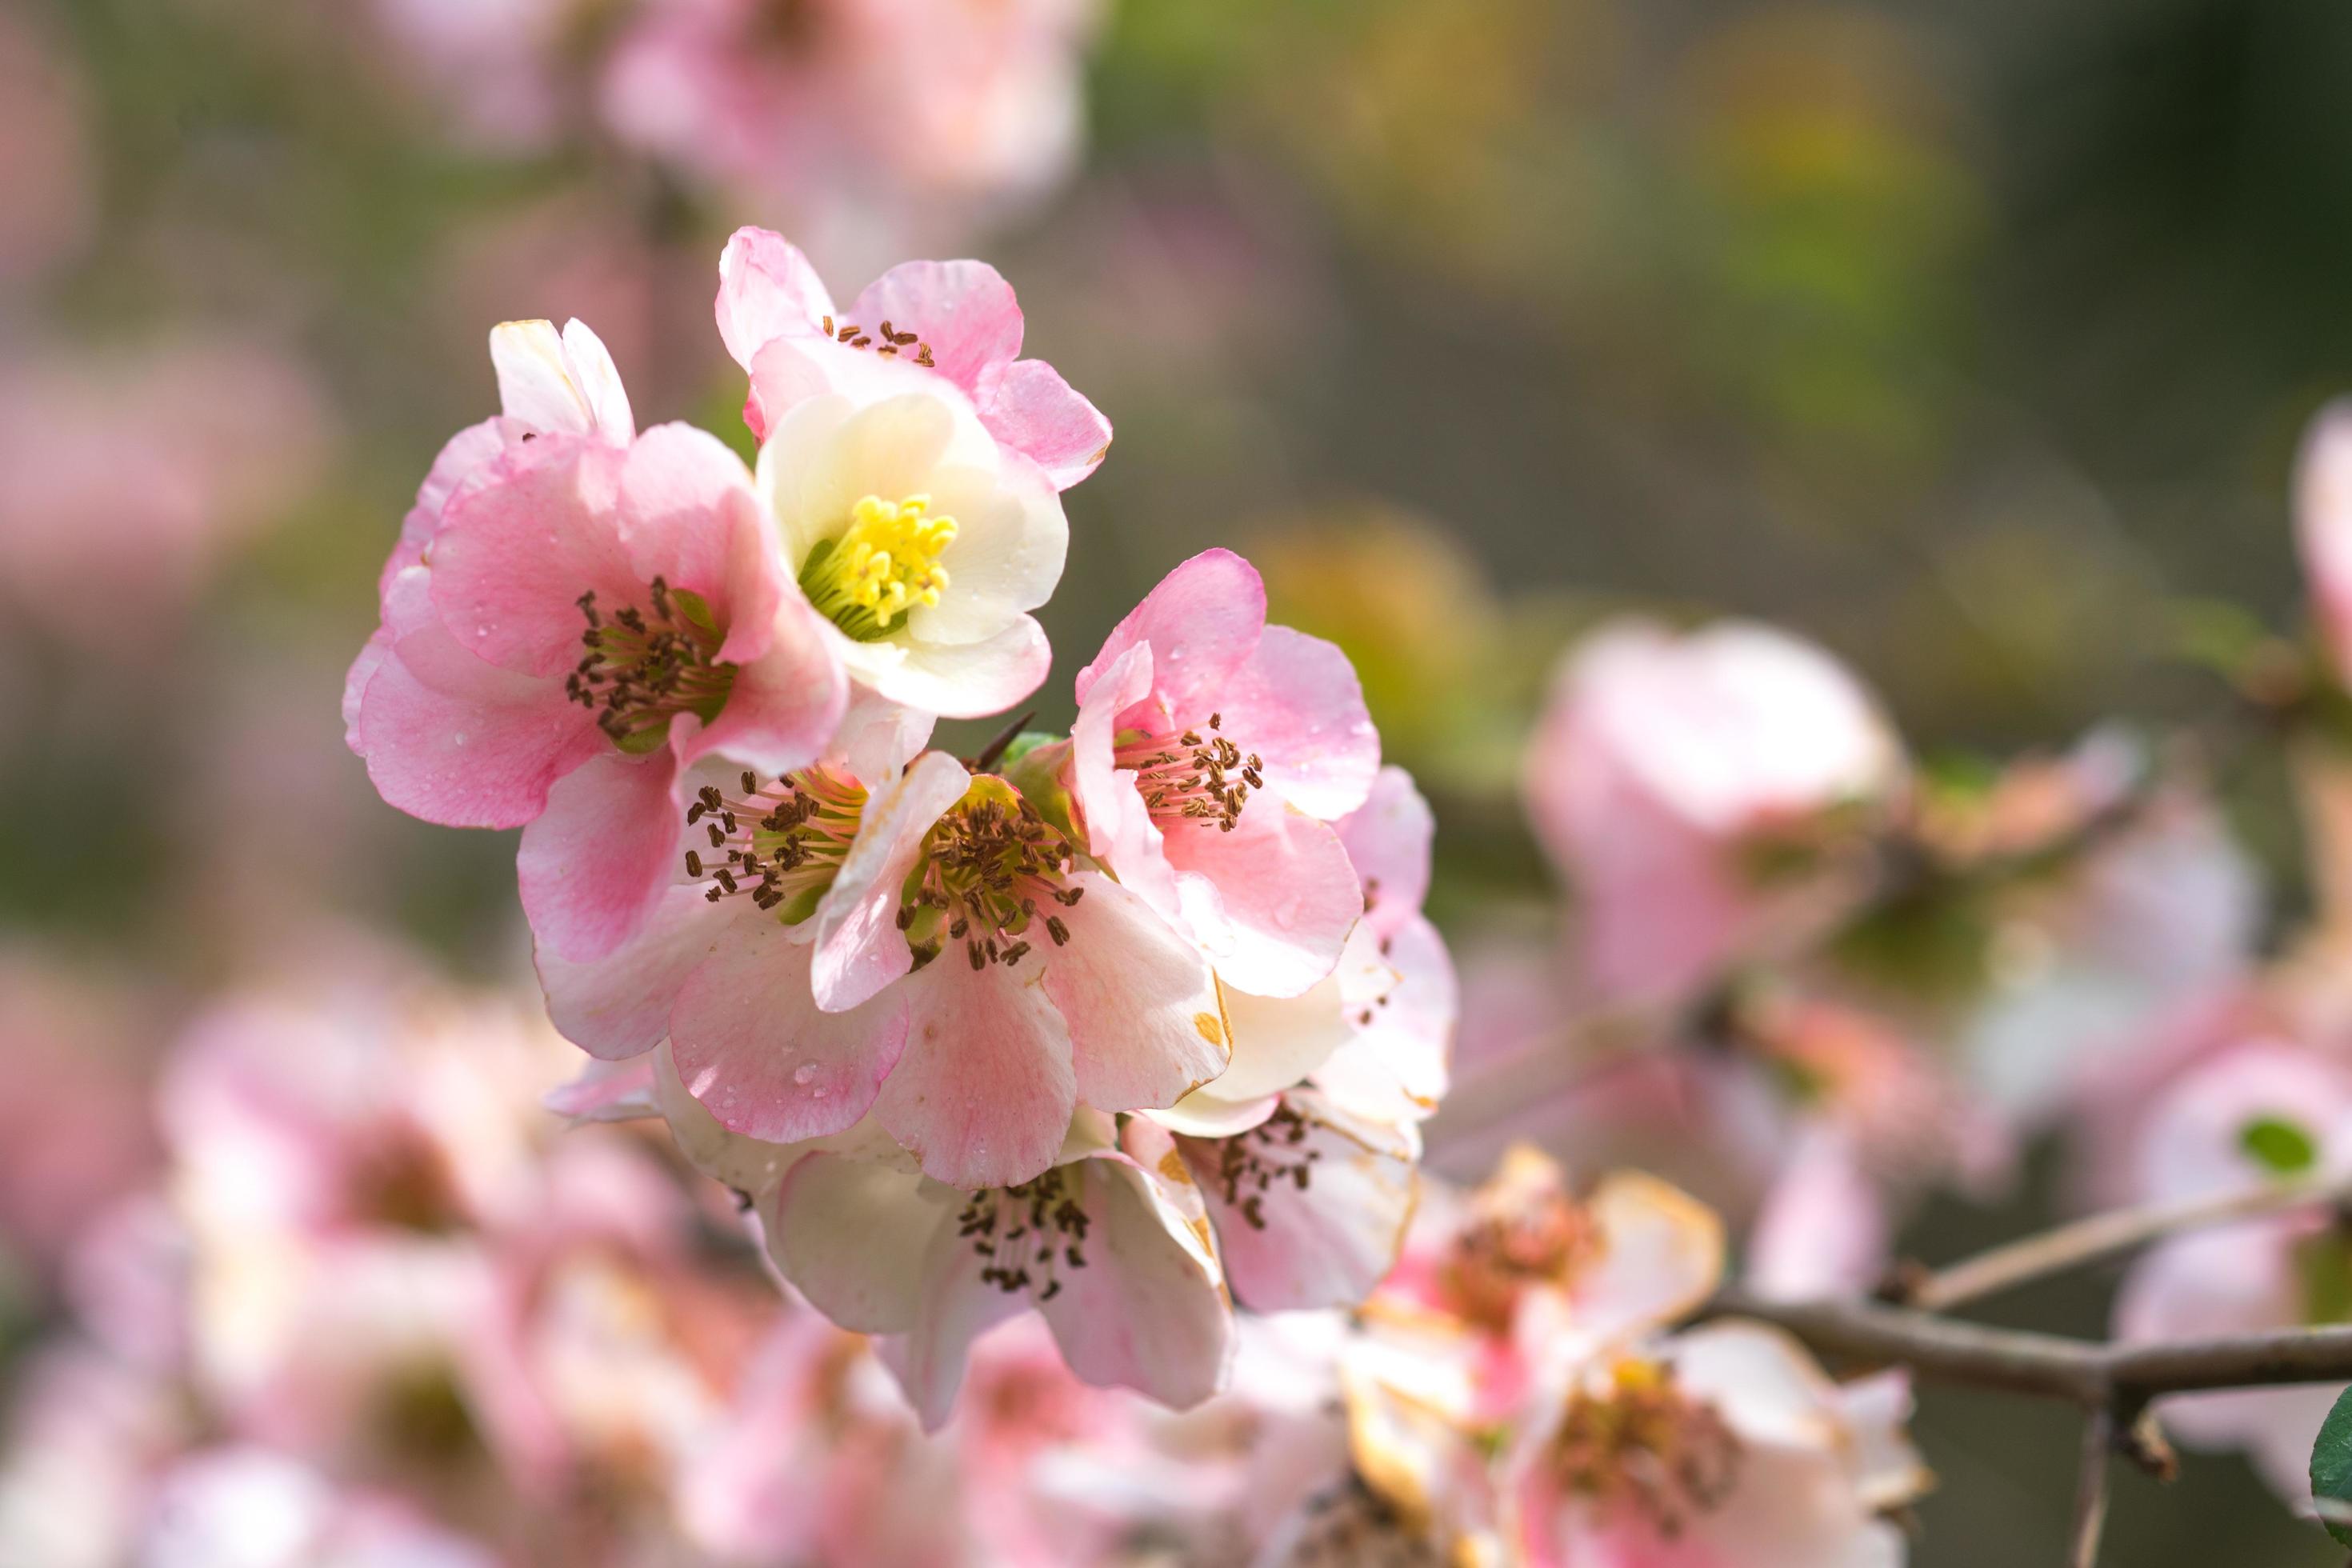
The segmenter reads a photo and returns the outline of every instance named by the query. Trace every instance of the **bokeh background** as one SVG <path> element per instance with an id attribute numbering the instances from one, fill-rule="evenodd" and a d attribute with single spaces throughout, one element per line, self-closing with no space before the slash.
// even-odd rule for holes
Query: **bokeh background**
<path id="1" fill-rule="evenodd" d="M 688 416 L 740 443 L 740 381 L 709 324 L 718 247 L 738 221 L 793 232 L 843 295 L 902 254 L 981 254 L 1016 281 L 1030 338 L 1118 426 L 1110 461 L 1069 497 L 1071 569 L 1044 618 L 1060 656 L 1038 722 L 1067 720 L 1067 678 L 1123 609 L 1184 555 L 1230 542 L 1265 567 L 1281 616 L 1350 648 L 1388 742 L 1439 805 L 1438 916 L 1461 952 L 1540 919 L 1555 896 L 1515 794 L 1519 748 L 1559 648 L 1605 611 L 1739 612 L 1801 629 L 1864 673 L 1920 755 L 1960 759 L 2065 745 L 2103 716 L 2196 727 L 2228 704 L 2200 642 L 2296 616 L 2286 479 L 2303 422 L 2352 376 L 2352 12 L 2336 0 L 1982 0 L 1968 6 L 1649 0 L 1129 0 L 1063 18 L 1069 112 L 1005 177 L 708 167 L 614 116 L 587 77 L 616 8 L 531 3 L 302 5 L 278 0 L 5 0 L 0 23 L 0 1161 L 12 1168 L 0 1348 L 33 1343 L 61 1308 L 37 1259 L 149 1155 L 142 1096 L 163 1048 L 208 994 L 330 957 L 326 931 L 409 943 L 461 980 L 510 983 L 528 964 L 507 836 L 428 828 L 382 805 L 341 738 L 341 672 L 373 625 L 376 570 L 437 444 L 496 403 L 483 335 L 501 318 L 583 316 L 611 345 L 643 423 Z M 2066 1411 L 1931 1394 L 1919 1434 L 1945 1487 L 1921 1507 L 1923 1565 L 2043 1561 L 2070 1505 L 2076 1430 Z M 2227 1458 L 2196 1458 L 2169 1490 L 2122 1477 L 2110 1560 L 2154 1566 L 2340 1562 Z M 2047 1154 L 2001 1194 L 1930 1201 L 1903 1237 L 1906 1252 L 1945 1258 L 2046 1217 L 2058 1177 Z M 2219 780 L 2279 921 L 2305 900 L 2284 778 L 2259 759 Z M 2001 1302 L 1999 1319 L 2100 1333 L 2107 1283 L 2095 1278 Z M 126 1105 L 69 1148 L 23 1153 L 64 1103 Z M 928 94 L 949 61 L 850 87 L 871 108 Z M 823 6 L 776 4 L 780 29 Z"/>

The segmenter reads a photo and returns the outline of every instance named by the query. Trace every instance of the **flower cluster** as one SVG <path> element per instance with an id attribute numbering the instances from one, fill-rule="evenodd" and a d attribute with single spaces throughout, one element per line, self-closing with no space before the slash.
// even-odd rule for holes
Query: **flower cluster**
<path id="1" fill-rule="evenodd" d="M 604 1107 L 659 1109 L 691 1157 L 754 1205 L 778 1271 L 844 1327 L 890 1336 L 889 1358 L 928 1420 L 944 1419 L 978 1331 L 1034 1304 L 1082 1377 L 1191 1405 L 1221 1386 L 1234 1349 L 1233 1297 L 1262 1310 L 1357 1301 L 1391 1264 L 1413 1203 L 1420 1126 L 1444 1091 L 1454 1002 L 1446 950 L 1423 915 L 1433 819 L 1405 774 L 1381 766 L 1379 742 L 1349 660 L 1333 646 L 1267 622 L 1264 585 L 1245 560 L 1213 550 L 1179 565 L 1119 624 L 1076 679 L 1069 734 L 1006 736 L 971 758 L 927 748 L 934 720 L 997 714 L 1037 691 L 1051 658 L 1034 612 L 1061 577 L 1068 534 L 1060 496 L 1104 458 L 1109 423 L 1044 362 L 1021 358 L 1022 314 L 1004 279 L 979 262 L 905 264 L 839 305 L 792 245 L 747 228 L 725 247 L 716 309 L 720 339 L 745 372 L 757 466 L 682 424 L 641 430 L 608 353 L 586 326 L 514 321 L 491 334 L 503 410 L 452 439 L 433 467 L 381 578 L 382 626 L 350 671 L 347 737 L 387 801 L 432 822 L 522 829 L 518 879 L 552 1018 L 598 1062 L 576 1093 Z"/>
<path id="2" fill-rule="evenodd" d="M 1713 1293 L 1724 1262 L 1721 1222 L 1680 1192 L 1650 1177 L 1620 1173 L 1580 1193 L 1551 1161 L 1522 1146 L 1475 1192 L 1435 1192 L 1394 1275 L 1366 1305 L 1337 1359 L 1349 1430 L 1346 1473 L 1313 1492 L 1287 1525 L 1292 1562 L 1388 1561 L 1465 1563 L 1798 1565 L 1901 1563 L 1903 1536 L 1887 1516 L 1922 1493 L 1929 1479 L 1903 1434 L 1910 1396 L 1899 1372 L 1838 1385 L 1779 1330 L 1730 1318 L 1673 1329 Z"/>

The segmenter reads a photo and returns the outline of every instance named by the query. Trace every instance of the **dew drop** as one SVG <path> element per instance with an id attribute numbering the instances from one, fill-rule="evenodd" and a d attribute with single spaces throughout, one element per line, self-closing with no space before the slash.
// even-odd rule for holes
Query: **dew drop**
<path id="1" fill-rule="evenodd" d="M 794 1070 L 792 1076 L 793 1081 L 799 1085 L 806 1085 L 814 1079 L 815 1070 L 813 1065 L 804 1063 Z"/>

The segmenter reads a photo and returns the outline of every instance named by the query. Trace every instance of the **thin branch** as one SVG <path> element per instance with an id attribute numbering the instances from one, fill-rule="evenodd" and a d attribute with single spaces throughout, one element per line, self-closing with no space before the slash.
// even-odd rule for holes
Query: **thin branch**
<path id="1" fill-rule="evenodd" d="M 1937 1270 L 1899 1292 L 1905 1303 L 1930 1311 L 1947 1310 L 2057 1273 L 2105 1261 L 2175 1234 L 2314 1206 L 2352 1204 L 2352 1181 L 2338 1179 L 2275 1181 L 2236 1193 L 2096 1215 L 1991 1249 Z"/>
<path id="2" fill-rule="evenodd" d="M 2108 1505 L 2112 1450 L 2116 1434 L 2113 1416 L 2105 1409 L 2092 1411 L 2085 1424 L 2070 1552 L 2067 1561 L 2070 1568 L 2095 1568 Z"/>
<path id="3" fill-rule="evenodd" d="M 2053 1335 L 1969 1324 L 1914 1310 L 1844 1301 L 1773 1302 L 1732 1290 L 1718 1298 L 1709 1315 L 1742 1315 L 1780 1326 L 1821 1354 L 1866 1364 L 1902 1364 L 1927 1381 L 2072 1402 L 2116 1416 L 2118 1430 L 2129 1428 L 2147 1402 L 2168 1393 L 2352 1381 L 2352 1325 L 2336 1325 L 2204 1339 L 2107 1345 Z"/>

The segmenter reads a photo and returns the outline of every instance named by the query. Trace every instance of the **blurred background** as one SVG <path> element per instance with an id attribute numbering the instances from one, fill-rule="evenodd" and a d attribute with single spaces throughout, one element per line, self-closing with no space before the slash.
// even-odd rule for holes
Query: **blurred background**
<path id="1" fill-rule="evenodd" d="M 341 679 L 373 625 L 376 572 L 438 444 L 496 406 L 484 334 L 507 317 L 584 318 L 612 347 L 642 424 L 690 417 L 747 449 L 737 372 L 709 325 L 718 248 L 738 222 L 779 227 L 808 248 L 841 298 L 905 256 L 982 255 L 1020 289 L 1029 338 L 1118 427 L 1111 459 L 1069 496 L 1071 566 L 1044 619 L 1058 651 L 1038 723 L 1067 721 L 1067 679 L 1124 609 L 1185 555 L 1227 542 L 1260 562 L 1282 617 L 1349 647 L 1393 758 L 1413 769 L 1439 808 L 1437 915 L 1474 982 L 1485 943 L 1539 942 L 1559 894 L 1521 820 L 1518 755 L 1559 649 L 1606 612 L 1749 615 L 1817 638 L 1876 689 L 1914 752 L 1955 771 L 2067 746 L 2102 718 L 2197 728 L 2230 708 L 2199 648 L 2296 618 L 2287 477 L 2304 421 L 2352 379 L 2352 10 L 2333 0 L 2084 0 L 1831 5 L 1656 0 L 971 0 L 845 37 L 825 0 L 0 0 L 0 1384 L 71 1310 L 59 1260 L 96 1215 L 163 1166 L 152 1088 L 170 1044 L 224 993 L 320 983 L 359 951 L 460 986 L 529 984 L 508 836 L 426 827 L 382 805 L 341 740 Z M 2070 1506 L 2075 1429 L 2065 1411 L 1931 1394 L 1919 1436 L 1944 1488 L 1920 1508 L 1923 1565 L 2042 1560 Z M 2229 1457 L 2207 1457 L 2168 1490 L 2123 1477 L 2111 1560 L 2149 1565 L 2340 1562 Z M 2214 777 L 2272 928 L 2309 902 L 2283 772 L 2259 758 Z M 2002 1184 L 1919 1205 L 1901 1247 L 1942 1259 L 2047 1218 L 2062 1179 L 2047 1150 Z M 2000 1320 L 2100 1333 L 2109 1282 L 2092 1279 L 2000 1303 Z"/>

